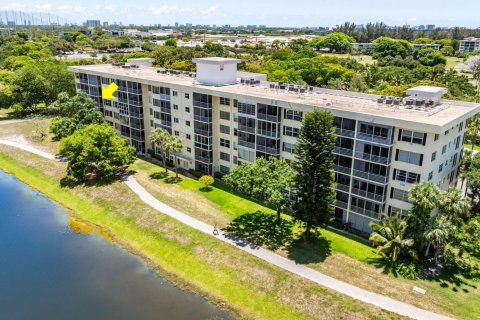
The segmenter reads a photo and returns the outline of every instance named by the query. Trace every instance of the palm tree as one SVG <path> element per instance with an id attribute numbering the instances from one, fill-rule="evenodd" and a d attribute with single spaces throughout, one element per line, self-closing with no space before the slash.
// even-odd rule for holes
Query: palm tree
<path id="1" fill-rule="evenodd" d="M 173 153 L 174 158 L 174 162 L 176 174 L 176 179 L 178 179 L 178 169 L 177 158 L 177 154 L 182 151 L 183 147 L 183 143 L 181 139 L 175 136 L 173 136 L 168 140 L 167 144 L 168 146 L 167 148 L 169 152 Z"/>
<path id="2" fill-rule="evenodd" d="M 414 240 L 409 238 L 405 239 L 405 235 L 407 226 L 406 221 L 400 218 L 400 214 L 398 211 L 395 215 L 391 216 L 384 214 L 381 221 L 373 221 L 369 223 L 374 232 L 370 235 L 370 239 L 377 247 L 376 249 L 377 253 L 388 259 L 394 263 L 403 255 L 408 255 L 416 258 L 416 254 L 412 247 L 414 244 Z"/>
<path id="3" fill-rule="evenodd" d="M 448 243 L 450 238 L 455 230 L 454 226 L 448 221 L 446 217 L 440 215 L 440 217 L 432 219 L 429 229 L 425 232 L 424 237 L 428 241 L 428 245 L 426 249 L 425 256 L 428 257 L 430 249 L 433 246 L 435 249 L 434 259 L 436 260 L 439 254 Z"/>
<path id="4" fill-rule="evenodd" d="M 155 146 L 158 146 L 162 151 L 162 155 L 163 163 L 165 167 L 165 173 L 168 173 L 168 170 L 166 160 L 166 151 L 165 149 L 167 142 L 171 136 L 170 136 L 169 132 L 164 129 L 160 128 L 156 128 L 155 130 L 151 132 L 149 138 L 150 142 L 154 148 L 155 150 Z"/>
<path id="5" fill-rule="evenodd" d="M 445 216 L 448 220 L 452 221 L 456 221 L 460 218 L 465 218 L 469 216 L 471 207 L 470 201 L 463 197 L 461 191 L 456 188 L 451 188 L 446 192 L 442 192 L 439 198 L 438 202 L 438 207 L 440 214 Z"/>

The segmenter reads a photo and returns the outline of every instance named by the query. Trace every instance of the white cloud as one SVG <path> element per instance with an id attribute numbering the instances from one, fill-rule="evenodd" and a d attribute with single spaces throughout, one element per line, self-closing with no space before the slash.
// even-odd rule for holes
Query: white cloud
<path id="1" fill-rule="evenodd" d="M 0 6 L 0 10 L 8 10 L 19 11 L 24 10 L 28 7 L 24 4 L 15 2 L 12 2 L 12 3 L 5 5 Z"/>
<path id="2" fill-rule="evenodd" d="M 34 5 L 33 8 L 36 9 L 32 11 L 36 12 L 47 13 L 52 12 L 52 5 L 50 4 L 43 4 L 39 5 Z"/>
<path id="3" fill-rule="evenodd" d="M 152 14 L 157 15 L 164 15 L 169 14 L 169 15 L 173 14 L 186 13 L 190 13 L 194 11 L 194 9 L 189 7 L 180 7 L 176 5 L 163 5 L 159 7 L 150 7 L 149 10 Z"/>
<path id="4" fill-rule="evenodd" d="M 86 12 L 86 8 L 81 6 L 62 5 L 60 6 L 58 6 L 56 11 L 57 11 L 60 13 L 81 13 Z"/>
<path id="5" fill-rule="evenodd" d="M 202 11 L 202 14 L 206 16 L 225 16 L 225 14 L 220 11 L 220 5 L 214 5 Z"/>

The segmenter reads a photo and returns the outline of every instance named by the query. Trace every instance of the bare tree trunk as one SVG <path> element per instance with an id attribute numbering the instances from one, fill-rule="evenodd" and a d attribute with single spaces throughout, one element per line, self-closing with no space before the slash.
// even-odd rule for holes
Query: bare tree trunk
<path id="1" fill-rule="evenodd" d="M 311 236 L 311 222 L 306 222 L 306 226 L 304 234 L 304 238 L 308 241 L 310 240 Z"/>
<path id="2" fill-rule="evenodd" d="M 425 256 L 426 257 L 428 257 L 431 245 L 431 243 L 428 243 L 428 245 L 426 249 Z"/>
<path id="3" fill-rule="evenodd" d="M 174 157 L 175 165 L 176 179 L 178 179 L 178 169 L 177 158 L 176 156 Z"/>
<path id="4" fill-rule="evenodd" d="M 281 221 L 281 211 L 279 206 L 277 206 L 276 209 L 276 223 L 280 223 Z"/>
<path id="5" fill-rule="evenodd" d="M 163 157 L 163 161 L 165 169 L 165 173 L 168 173 L 167 163 L 166 160 L 166 156 L 165 152 L 162 152 Z"/>

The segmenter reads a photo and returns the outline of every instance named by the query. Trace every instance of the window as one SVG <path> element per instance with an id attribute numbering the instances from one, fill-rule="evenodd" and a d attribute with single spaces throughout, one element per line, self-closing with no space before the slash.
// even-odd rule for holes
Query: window
<path id="1" fill-rule="evenodd" d="M 191 125 L 190 121 L 186 121 L 186 126 L 190 126 Z"/>
<path id="2" fill-rule="evenodd" d="M 435 134 L 434 139 L 434 141 L 437 141 L 439 138 L 439 134 Z"/>
<path id="3" fill-rule="evenodd" d="M 173 96 L 178 96 L 178 92 L 177 91 L 173 91 Z"/>
<path id="4" fill-rule="evenodd" d="M 255 110 L 256 106 L 255 105 L 246 103 L 238 102 L 238 112 L 242 114 L 253 115 L 255 115 Z"/>
<path id="5" fill-rule="evenodd" d="M 174 123 L 179 123 L 179 119 L 178 118 L 174 118 Z"/>
<path id="6" fill-rule="evenodd" d="M 293 151 L 294 145 L 289 143 L 283 142 L 283 150 L 284 152 L 293 153 Z"/>
<path id="7" fill-rule="evenodd" d="M 151 108 L 149 108 L 149 114 L 152 115 L 153 115 L 153 109 Z"/>
<path id="8" fill-rule="evenodd" d="M 189 99 L 190 98 L 189 93 L 185 93 L 184 95 L 186 99 Z"/>
<path id="9" fill-rule="evenodd" d="M 188 147 L 186 149 L 188 153 L 191 153 L 191 149 L 192 148 Z"/>
<path id="10" fill-rule="evenodd" d="M 230 113 L 225 111 L 220 111 L 220 119 L 226 120 L 230 120 Z"/>
<path id="11" fill-rule="evenodd" d="M 298 137 L 299 131 L 301 129 L 285 126 L 284 125 L 284 130 L 283 134 L 287 136 L 296 137 Z"/>
<path id="12" fill-rule="evenodd" d="M 286 119 L 298 121 L 302 121 L 303 116 L 303 112 L 290 110 L 284 110 L 284 119 Z"/>
<path id="13" fill-rule="evenodd" d="M 401 217 L 405 217 L 408 213 L 409 210 L 405 209 L 398 208 L 391 206 L 389 206 L 389 214 L 391 215 L 395 215 L 396 213 L 400 213 Z"/>
<path id="14" fill-rule="evenodd" d="M 153 120 L 150 120 L 150 126 L 153 127 L 154 125 Z"/>
<path id="15" fill-rule="evenodd" d="M 420 174 L 404 171 L 405 170 L 394 169 L 394 179 L 400 181 L 408 183 L 415 183 L 420 181 Z"/>
<path id="16" fill-rule="evenodd" d="M 178 110 L 178 105 L 174 104 L 173 103 L 173 108 L 174 110 Z"/>
<path id="17" fill-rule="evenodd" d="M 410 152 L 402 150 L 397 150 L 396 156 L 396 160 L 399 161 L 412 164 L 421 166 L 423 161 L 423 154 L 416 153 L 414 152 Z"/>
<path id="18" fill-rule="evenodd" d="M 408 191 L 403 190 L 395 188 L 391 188 L 391 192 L 390 197 L 391 198 L 399 200 L 406 202 L 408 202 Z"/>
<path id="19" fill-rule="evenodd" d="M 419 144 L 424 145 L 426 140 L 426 134 L 419 132 L 417 132 L 405 130 L 400 129 L 399 134 L 399 140 L 402 141 L 414 144 Z"/>
<path id="20" fill-rule="evenodd" d="M 191 140 L 191 135 L 190 134 L 186 134 L 186 138 L 187 140 Z"/>
<path id="21" fill-rule="evenodd" d="M 228 148 L 230 148 L 230 140 L 224 139 L 221 138 L 220 141 L 220 146 Z"/>
<path id="22" fill-rule="evenodd" d="M 179 134 L 180 136 L 179 131 L 176 131 L 174 132 L 175 136 L 179 136 Z"/>
<path id="23" fill-rule="evenodd" d="M 190 108 L 189 107 L 185 107 L 185 112 L 189 113 L 190 112 Z"/>
<path id="24" fill-rule="evenodd" d="M 435 161 L 437 152 L 433 152 L 431 156 L 431 162 Z"/>
<path id="25" fill-rule="evenodd" d="M 431 181 L 433 177 L 433 171 L 431 171 L 428 176 L 428 181 Z"/>
<path id="26" fill-rule="evenodd" d="M 222 152 L 220 152 L 220 159 L 226 161 L 228 161 L 229 163 L 230 159 L 230 155 L 226 153 Z"/>
<path id="27" fill-rule="evenodd" d="M 226 134 L 230 134 L 230 128 L 229 126 L 221 125 L 220 126 L 220 133 Z"/>
<path id="28" fill-rule="evenodd" d="M 230 168 L 226 167 L 227 166 L 220 165 L 220 172 L 223 174 L 229 174 L 230 172 Z"/>
<path id="29" fill-rule="evenodd" d="M 443 164 L 444 163 L 440 164 L 438 171 L 438 173 L 441 173 L 443 170 Z"/>
<path id="30" fill-rule="evenodd" d="M 234 136 L 238 136 L 238 129 L 236 128 L 234 128 Z"/>
<path id="31" fill-rule="evenodd" d="M 233 163 L 236 164 L 238 163 L 238 157 L 237 156 L 233 156 Z"/>
<path id="32" fill-rule="evenodd" d="M 230 100 L 229 98 L 221 97 L 220 98 L 220 105 L 230 106 Z"/>

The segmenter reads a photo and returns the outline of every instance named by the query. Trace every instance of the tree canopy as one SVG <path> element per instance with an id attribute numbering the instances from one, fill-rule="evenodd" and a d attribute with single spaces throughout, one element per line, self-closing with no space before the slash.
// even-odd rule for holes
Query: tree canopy
<path id="1" fill-rule="evenodd" d="M 110 179 L 114 177 L 117 170 L 126 168 L 135 161 L 135 148 L 127 145 L 125 140 L 116 134 L 113 128 L 109 125 L 105 123 L 103 124 L 93 124 L 76 131 L 71 135 L 61 140 L 59 155 L 68 160 L 67 173 L 67 179 L 75 183 L 82 182 L 93 179 Z"/>

